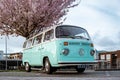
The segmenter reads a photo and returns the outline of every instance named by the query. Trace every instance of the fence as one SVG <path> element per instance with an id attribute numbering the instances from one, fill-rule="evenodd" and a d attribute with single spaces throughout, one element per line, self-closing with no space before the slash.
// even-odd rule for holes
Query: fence
<path id="1" fill-rule="evenodd" d="M 7 70 L 5 69 L 10 70 L 12 70 L 19 69 L 21 65 L 22 61 L 23 60 L 18 59 L 16 60 L 10 59 L 6 59 L 8 60 L 2 59 L 4 60 L 0 60 L 0 70 Z"/>
<path id="2" fill-rule="evenodd" d="M 102 70 L 109 70 L 114 69 L 112 70 L 118 69 L 116 70 L 120 69 L 120 58 L 116 60 L 116 63 L 115 61 L 113 65 L 110 61 L 108 61 L 102 60 L 98 62 L 98 64 L 94 66 L 91 66 L 85 69 L 89 69 Z M 0 70 L 6 70 L 6 67 L 7 69 L 7 70 L 11 70 L 20 69 L 21 68 L 22 60 L 18 59 L 14 60 L 16 59 L 7 59 L 7 63 L 6 64 L 6 60 L 0 60 Z M 7 67 L 6 66 L 7 64 Z"/>
<path id="3" fill-rule="evenodd" d="M 116 70 L 120 69 L 120 58 L 119 58 L 114 62 L 103 60 L 99 61 L 97 65 L 95 66 L 95 70 Z"/>

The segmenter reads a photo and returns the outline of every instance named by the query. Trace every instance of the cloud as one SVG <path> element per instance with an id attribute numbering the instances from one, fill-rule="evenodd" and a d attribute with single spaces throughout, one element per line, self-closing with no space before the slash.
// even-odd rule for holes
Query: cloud
<path id="1" fill-rule="evenodd" d="M 119 6 L 120 0 L 84 0 L 86 1 L 85 6 L 94 6 L 102 8 L 106 10 L 108 10 L 112 12 L 113 11 L 114 12 L 115 10 L 115 12 L 120 10 Z M 84 1 L 83 0 L 83 2 L 84 2 Z"/>
<path id="2" fill-rule="evenodd" d="M 15 52 L 20 52 L 22 49 L 23 44 L 25 40 L 26 39 L 20 36 L 16 37 L 9 36 L 9 38 L 7 38 L 7 51 L 8 53 Z M 5 36 L 1 36 L 0 39 L 1 37 L 0 42 L 0 50 L 3 50 L 5 53 L 6 49 L 6 47 L 5 43 L 6 45 L 5 40 Z"/>
<path id="3" fill-rule="evenodd" d="M 120 32 L 118 32 L 118 39 L 120 45 Z"/>
<path id="4" fill-rule="evenodd" d="M 99 40 L 97 44 L 100 46 L 109 47 L 110 46 L 117 45 L 117 42 L 114 41 L 108 37 L 104 37 L 100 39 Z"/>
<path id="5" fill-rule="evenodd" d="M 8 45 L 11 45 L 15 47 L 22 47 L 23 43 L 25 40 L 26 39 L 20 36 L 16 37 L 14 37 L 10 36 L 8 40 Z"/>
<path id="6" fill-rule="evenodd" d="M 90 4 L 91 6 L 86 6 L 85 2 L 83 3 L 82 4 L 83 0 L 80 5 L 77 7 L 72 9 L 67 16 L 67 19 L 65 23 L 66 24 L 78 25 L 83 27 L 87 29 L 91 34 L 94 34 L 96 31 L 101 30 L 103 32 L 108 34 L 109 35 L 108 33 L 113 32 L 113 31 L 116 32 L 118 31 L 115 31 L 119 29 L 114 29 L 115 27 L 120 29 L 118 26 L 119 24 L 120 18 L 116 15 L 114 13 L 116 12 L 111 12 L 111 13 L 110 15 L 110 12 L 103 8 L 105 7 L 102 7 L 102 4 L 100 8 L 100 5 L 99 7 L 100 3 L 99 4 L 98 6 L 96 5 L 91 4 L 86 1 L 88 5 Z M 111 14 L 113 14 L 114 14 L 115 18 L 114 16 L 113 18 Z M 91 1 L 90 2 L 96 4 L 93 2 L 92 2 L 93 0 Z M 95 2 L 96 2 L 96 0 L 94 0 Z M 99 2 L 101 1 L 97 0 Z M 115 19 L 118 18 L 118 20 Z M 108 1 L 103 1 L 106 2 Z M 106 10 L 106 14 L 105 12 Z M 95 28 L 97 29 L 94 29 Z"/>
<path id="7" fill-rule="evenodd" d="M 67 17 L 66 21 L 63 23 L 66 24 L 80 26 L 86 29 L 90 35 L 92 39 L 96 49 L 101 50 L 115 50 L 120 49 L 120 26 L 119 28 L 120 22 L 120 7 L 119 9 L 120 4 L 120 0 L 81 0 L 81 4 L 76 7 L 72 8 L 66 17 Z M 8 41 L 8 52 L 17 52 L 21 50 L 22 50 L 23 41 L 24 43 L 25 39 L 22 37 L 10 37 L 10 39 Z M 1 40 L 0 38 L 0 49 L 5 51 L 5 45 L 4 36 Z"/>
<path id="8" fill-rule="evenodd" d="M 120 41 L 120 31 L 118 34 L 119 39 Z"/>
<path id="9" fill-rule="evenodd" d="M 119 37 L 120 31 L 120 26 L 119 28 L 120 22 L 120 10 L 119 6 L 120 0 L 82 0 L 80 5 L 78 7 L 71 9 L 71 10 L 67 16 L 67 21 L 66 19 L 65 24 L 69 24 L 76 25 L 80 26 L 88 30 L 89 33 L 97 49 L 111 50 L 115 50 L 120 49 L 120 35 Z M 119 35 L 118 33 L 119 31 Z"/>
<path id="10" fill-rule="evenodd" d="M 97 32 L 98 33 L 94 34 L 93 39 L 94 45 L 95 43 L 95 48 L 97 48 L 99 50 L 103 50 L 112 51 L 120 49 L 120 38 L 119 33 L 115 35 L 119 35 L 117 36 L 112 36 L 114 37 L 110 36 L 105 36 L 107 35 L 104 36 L 99 34 L 101 33 Z"/>

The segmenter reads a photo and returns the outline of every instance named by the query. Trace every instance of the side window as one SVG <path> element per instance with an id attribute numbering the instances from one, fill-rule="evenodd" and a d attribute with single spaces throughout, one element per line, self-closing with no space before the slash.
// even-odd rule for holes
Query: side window
<path id="1" fill-rule="evenodd" d="M 27 41 L 26 48 L 28 48 L 32 46 L 32 39 L 31 39 Z"/>
<path id="2" fill-rule="evenodd" d="M 54 30 L 53 29 L 51 30 L 46 32 L 44 37 L 44 41 L 46 41 L 50 40 L 54 38 Z"/>
<path id="3" fill-rule="evenodd" d="M 26 42 L 27 44 L 26 40 L 23 45 L 23 48 L 26 48 Z"/>
<path id="4" fill-rule="evenodd" d="M 42 38 L 42 34 L 37 36 L 34 38 L 33 46 L 34 45 L 41 43 Z"/>

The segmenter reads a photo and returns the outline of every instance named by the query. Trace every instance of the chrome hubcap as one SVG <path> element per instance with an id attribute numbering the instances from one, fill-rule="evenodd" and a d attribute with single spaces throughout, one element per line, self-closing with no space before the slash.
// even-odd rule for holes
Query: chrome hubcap
<path id="1" fill-rule="evenodd" d="M 45 67 L 45 71 L 48 71 L 48 67 L 49 65 L 47 61 L 46 62 Z"/>
<path id="2" fill-rule="evenodd" d="M 28 70 L 29 66 L 27 62 L 26 65 L 25 69 Z"/>

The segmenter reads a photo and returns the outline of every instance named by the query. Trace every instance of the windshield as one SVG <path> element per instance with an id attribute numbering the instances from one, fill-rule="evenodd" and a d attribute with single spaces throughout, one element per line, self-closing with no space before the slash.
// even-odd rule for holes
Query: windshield
<path id="1" fill-rule="evenodd" d="M 70 38 L 77 39 L 75 38 L 80 39 L 85 39 L 89 40 L 90 38 L 86 30 L 80 27 L 71 26 L 65 25 L 61 26 L 58 26 L 56 29 L 56 38 Z"/>

